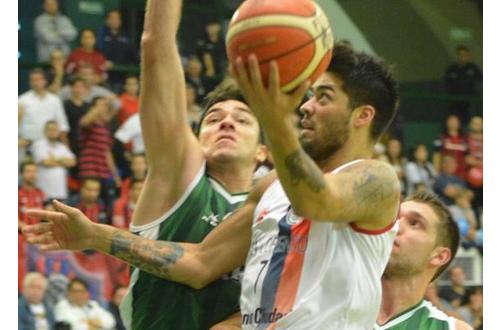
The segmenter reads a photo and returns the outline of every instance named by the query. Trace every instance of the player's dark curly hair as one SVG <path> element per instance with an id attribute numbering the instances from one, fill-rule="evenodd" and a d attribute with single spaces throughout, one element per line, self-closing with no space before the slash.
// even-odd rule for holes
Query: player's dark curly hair
<path id="1" fill-rule="evenodd" d="M 370 105 L 374 107 L 376 111 L 371 132 L 372 137 L 375 141 L 388 129 L 396 115 L 399 101 L 398 89 L 398 85 L 393 75 L 392 70 L 382 59 L 362 53 L 353 51 L 352 49 L 343 45 L 336 45 L 333 50 L 333 57 L 327 71 L 333 74 L 342 80 L 343 84 L 342 89 L 348 96 L 350 100 L 350 105 L 353 110 L 362 105 Z"/>

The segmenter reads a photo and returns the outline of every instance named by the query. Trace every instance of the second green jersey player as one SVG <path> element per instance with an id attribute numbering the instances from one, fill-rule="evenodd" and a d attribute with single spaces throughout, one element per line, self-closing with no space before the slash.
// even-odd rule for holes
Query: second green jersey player
<path id="1" fill-rule="evenodd" d="M 121 310 L 124 317 L 131 316 L 131 319 L 124 320 L 134 329 L 207 329 L 212 325 L 239 311 L 240 282 L 238 270 L 216 281 L 203 289 L 195 290 L 187 286 L 166 280 L 136 268 L 132 273 L 130 289 Z M 225 190 L 221 184 L 207 174 L 205 167 L 203 167 L 181 200 L 179 204 L 167 212 L 164 217 L 143 226 L 132 226 L 131 231 L 145 237 L 157 240 L 187 242 L 198 243 L 216 226 L 242 202 L 246 199 L 247 193 L 231 194 Z"/>

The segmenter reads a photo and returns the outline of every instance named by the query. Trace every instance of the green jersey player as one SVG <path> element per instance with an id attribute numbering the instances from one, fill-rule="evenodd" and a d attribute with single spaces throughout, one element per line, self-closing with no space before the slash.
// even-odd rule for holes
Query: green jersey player
<path id="1" fill-rule="evenodd" d="M 394 243 L 390 259 L 382 278 L 383 295 L 382 303 L 375 330 L 465 330 L 472 329 L 468 324 L 447 315 L 423 298 L 428 285 L 444 271 L 454 258 L 459 244 L 459 234 L 457 226 L 446 206 L 433 194 L 426 192 L 420 192 L 411 196 L 401 204 L 399 223 L 399 231 Z"/>
<path id="2" fill-rule="evenodd" d="M 141 46 L 141 75 L 140 118 L 148 165 L 148 174 L 132 220 L 131 231 L 149 240 L 150 248 L 146 249 L 152 262 L 141 264 L 123 254 L 130 242 L 122 237 L 125 233 L 118 231 L 114 234 L 111 255 L 122 257 L 136 267 L 131 276 L 131 286 L 121 308 L 122 316 L 130 329 L 206 329 L 228 318 L 229 323 L 240 324 L 239 311 L 240 286 L 235 276 L 225 276 L 205 288 L 197 290 L 184 285 L 165 280 L 166 275 L 153 261 L 162 259 L 161 241 L 170 240 L 195 243 L 199 242 L 246 198 L 246 192 L 250 191 L 254 169 L 266 158 L 266 148 L 260 144 L 260 130 L 258 122 L 234 84 L 224 83 L 208 96 L 197 139 L 188 123 L 184 74 L 176 43 L 176 34 L 179 25 L 182 4 L 182 0 L 148 0 Z M 54 248 L 79 249 L 70 245 L 61 244 Z M 56 203 L 61 211 L 66 206 Z"/>

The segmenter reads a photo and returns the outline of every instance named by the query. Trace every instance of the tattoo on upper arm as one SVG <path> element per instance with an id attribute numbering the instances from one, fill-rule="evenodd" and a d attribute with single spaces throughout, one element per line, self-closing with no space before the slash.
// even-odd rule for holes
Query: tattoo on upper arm
<path id="1" fill-rule="evenodd" d="M 352 189 L 354 197 L 358 205 L 359 204 L 367 204 L 376 203 L 385 200 L 395 195 L 395 189 L 394 180 L 388 176 L 387 169 L 380 165 L 369 165 L 362 174 L 353 181 Z"/>
<path id="2" fill-rule="evenodd" d="M 302 182 L 305 182 L 312 191 L 317 193 L 324 189 L 326 185 L 323 172 L 321 171 L 313 161 L 303 150 L 300 149 L 295 151 L 288 155 L 285 159 L 285 165 L 289 172 L 291 177 L 291 182 L 294 186 L 298 185 Z"/>
<path id="3" fill-rule="evenodd" d="M 180 244 L 171 242 L 148 240 L 132 234 L 116 231 L 113 235 L 111 245 L 110 254 L 127 262 L 140 269 L 155 275 L 166 279 L 170 279 L 170 269 L 184 254 L 184 250 Z"/>

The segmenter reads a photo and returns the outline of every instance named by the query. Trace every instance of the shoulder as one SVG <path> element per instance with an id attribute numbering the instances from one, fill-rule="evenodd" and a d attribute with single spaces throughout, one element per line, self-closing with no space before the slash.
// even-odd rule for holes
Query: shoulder
<path id="1" fill-rule="evenodd" d="M 62 102 L 60 98 L 55 94 L 50 92 L 48 92 L 47 95 L 48 100 L 50 100 L 50 101 L 55 103 L 62 104 Z"/>
<path id="2" fill-rule="evenodd" d="M 368 189 L 375 187 L 382 188 L 381 183 L 386 192 L 398 192 L 391 195 L 396 195 L 399 199 L 400 186 L 399 188 L 399 180 L 396 171 L 392 165 L 383 161 L 372 159 L 368 159 L 355 163 L 344 168 L 335 174 L 346 174 L 352 177 L 353 181 L 353 188 Z"/>
<path id="3" fill-rule="evenodd" d="M 30 90 L 25 92 L 20 95 L 19 94 L 18 100 L 21 102 L 25 102 L 29 100 L 33 97 L 33 92 Z"/>
<path id="4" fill-rule="evenodd" d="M 34 23 L 35 21 L 35 24 L 39 23 L 37 24 L 43 23 L 48 20 L 48 15 L 44 13 L 43 13 L 39 15 L 35 18 Z"/>
<path id="5" fill-rule="evenodd" d="M 48 142 L 44 137 L 33 142 L 32 149 L 38 149 L 43 148 L 48 146 Z"/>

